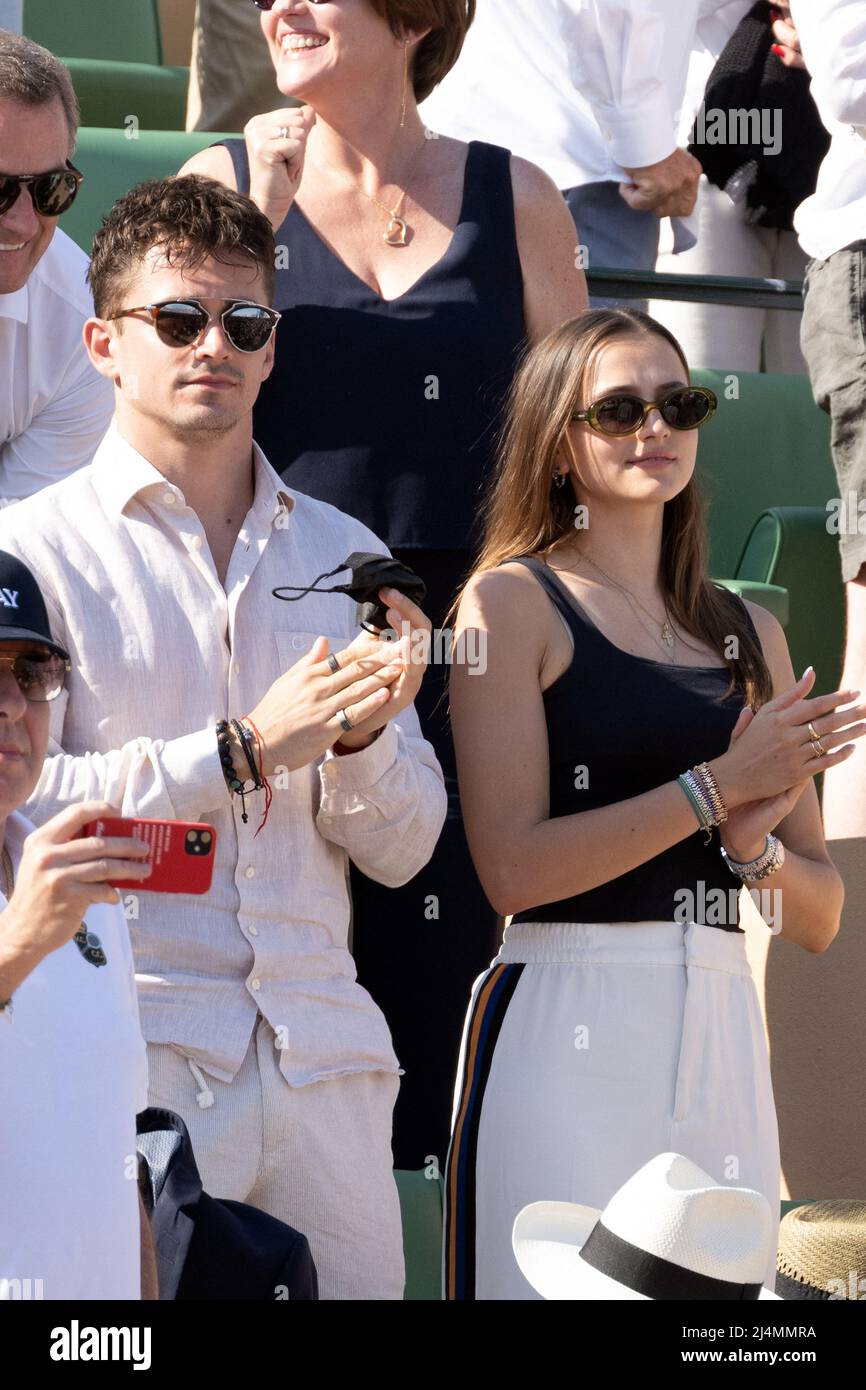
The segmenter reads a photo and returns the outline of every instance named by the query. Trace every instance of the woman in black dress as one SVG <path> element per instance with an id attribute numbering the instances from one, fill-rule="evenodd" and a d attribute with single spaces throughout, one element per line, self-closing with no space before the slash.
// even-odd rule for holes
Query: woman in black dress
<path id="1" fill-rule="evenodd" d="M 349 3 L 276 0 L 261 16 L 282 93 L 307 104 L 258 116 L 246 126 L 243 139 L 203 151 L 184 167 L 249 193 L 275 226 L 278 253 L 275 307 L 282 311 L 275 370 L 255 409 L 256 439 L 290 486 L 326 501 L 361 520 L 421 575 L 429 589 L 424 608 L 438 629 L 470 560 L 479 495 L 488 469 L 501 406 L 522 347 L 586 307 L 586 291 L 571 217 L 556 187 L 539 169 L 497 147 L 437 137 L 425 129 L 416 107 L 457 60 L 475 0 L 353 0 Z M 395 1162 L 402 1167 L 420 1168 L 429 1154 L 444 1155 L 466 992 L 496 951 L 497 920 L 474 875 L 460 820 L 453 752 L 441 697 L 449 670 L 435 649 L 417 709 L 446 774 L 450 813 L 436 852 L 425 870 L 401 890 L 384 889 L 353 870 L 353 946 L 361 980 L 387 1014 L 405 1075 L 395 1113 Z"/>

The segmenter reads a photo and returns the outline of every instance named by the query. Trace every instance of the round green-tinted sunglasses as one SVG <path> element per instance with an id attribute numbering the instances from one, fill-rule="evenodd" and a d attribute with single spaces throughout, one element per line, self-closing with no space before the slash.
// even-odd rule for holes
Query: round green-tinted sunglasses
<path id="1" fill-rule="evenodd" d="M 588 423 L 593 429 L 609 435 L 624 436 L 634 433 L 641 428 L 652 410 L 657 409 L 668 427 L 683 431 L 698 428 L 715 413 L 718 403 L 715 393 L 709 389 L 697 387 L 677 387 L 667 393 L 658 401 L 645 401 L 636 395 L 628 393 L 614 393 L 595 402 L 586 410 L 572 413 L 572 420 Z"/>

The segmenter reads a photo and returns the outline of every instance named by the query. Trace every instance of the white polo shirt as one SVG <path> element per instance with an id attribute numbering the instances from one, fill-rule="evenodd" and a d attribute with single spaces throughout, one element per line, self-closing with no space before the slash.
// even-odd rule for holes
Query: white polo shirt
<path id="1" fill-rule="evenodd" d="M 82 341 L 82 325 L 92 313 L 92 300 L 85 278 L 88 260 L 80 248 L 58 228 L 22 290 L 0 296 L 0 502 L 22 499 L 59 480 L 90 461 L 109 424 L 114 408 L 114 386 L 92 367 Z"/>
<path id="2" fill-rule="evenodd" d="M 12 1016 L 0 1015 L 0 1300 L 17 1298 L 138 1300 L 140 1296 L 140 1235 L 136 1153 L 135 1114 L 147 1106 L 147 1062 L 139 1021 L 127 924 L 121 907 L 98 904 L 87 913 L 86 924 L 99 938 L 108 960 L 101 968 L 88 963 L 73 940 L 47 956 L 15 992 Z M 7 819 L 6 840 L 16 873 L 24 840 L 34 827 L 17 812 Z M 7 902 L 0 892 L 0 911 Z"/>

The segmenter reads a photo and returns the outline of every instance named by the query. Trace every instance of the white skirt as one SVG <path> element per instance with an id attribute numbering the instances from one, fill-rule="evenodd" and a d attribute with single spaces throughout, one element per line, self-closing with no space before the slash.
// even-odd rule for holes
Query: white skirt
<path id="1" fill-rule="evenodd" d="M 622 924 L 516 923 L 508 928 L 500 954 L 474 984 L 461 1047 L 446 1179 L 444 1278 L 446 1299 L 523 1300 L 537 1297 L 517 1266 L 510 1241 L 514 1217 L 530 1201 L 565 1200 L 601 1208 L 626 1179 L 657 1153 L 672 1151 L 685 1155 L 722 1183 L 755 1188 L 766 1196 L 777 1224 L 781 1191 L 778 1132 L 763 1022 L 741 934 L 694 924 L 639 922 Z M 776 1244 L 768 1255 L 766 1283 L 774 1288 Z"/>

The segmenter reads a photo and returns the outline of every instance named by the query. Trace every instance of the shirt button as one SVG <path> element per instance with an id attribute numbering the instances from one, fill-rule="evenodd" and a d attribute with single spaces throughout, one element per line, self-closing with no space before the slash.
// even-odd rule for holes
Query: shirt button
<path id="1" fill-rule="evenodd" d="M 171 505 L 175 503 L 176 499 L 175 493 L 171 491 L 168 491 L 163 494 L 163 500 L 165 504 Z"/>
<path id="2" fill-rule="evenodd" d="M 299 636 L 295 636 L 292 640 L 292 645 L 295 650 L 301 650 L 305 646 L 305 642 L 303 638 Z"/>
<path id="3" fill-rule="evenodd" d="M 248 929 L 250 935 L 254 937 L 258 936 L 258 929 L 252 924 Z"/>
<path id="4" fill-rule="evenodd" d="M 198 534 L 194 534 L 191 539 L 191 544 L 194 549 L 199 550 L 201 549 L 203 544 L 201 536 Z"/>
<path id="5" fill-rule="evenodd" d="M 259 991 L 261 987 L 261 981 L 257 978 L 252 980 L 251 986 L 254 991 Z"/>
<path id="6" fill-rule="evenodd" d="M 245 869 L 244 874 L 245 878 L 250 879 L 255 878 L 255 869 L 253 866 L 249 866 Z"/>
<path id="7" fill-rule="evenodd" d="M 233 668 L 234 674 L 237 675 L 240 673 L 240 664 L 237 662 L 235 662 Z"/>

